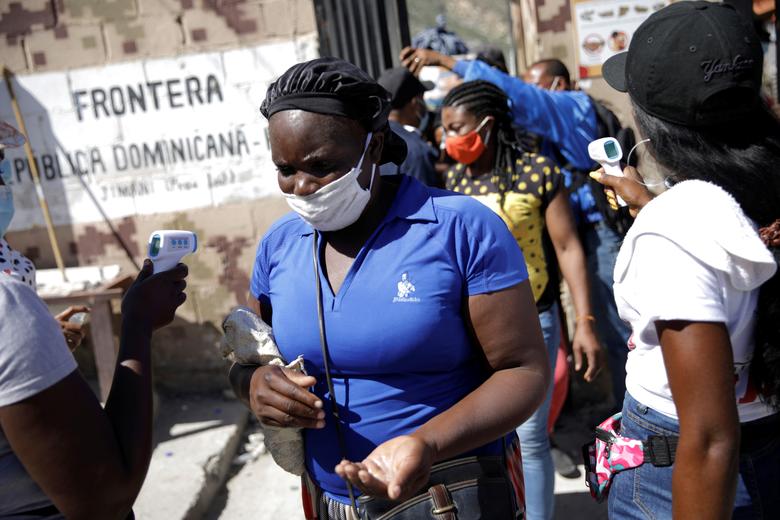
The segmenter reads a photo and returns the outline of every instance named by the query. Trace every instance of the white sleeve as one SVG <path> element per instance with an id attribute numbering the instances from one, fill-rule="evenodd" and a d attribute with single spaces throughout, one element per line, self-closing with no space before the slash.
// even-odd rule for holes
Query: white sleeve
<path id="1" fill-rule="evenodd" d="M 707 266 L 685 251 L 683 247 L 668 239 L 656 234 L 644 234 L 636 238 L 635 248 L 628 274 L 633 280 L 637 310 L 645 323 L 652 323 L 659 320 L 673 320 L 715 322 L 729 322 L 722 289 L 723 285 L 719 272 Z"/>
<path id="2" fill-rule="evenodd" d="M 30 287 L 8 276 L 0 276 L 0 406 L 6 406 L 26 399 L 42 391 L 58 382 L 78 367 L 66 344 L 60 328 L 44 303 Z"/>

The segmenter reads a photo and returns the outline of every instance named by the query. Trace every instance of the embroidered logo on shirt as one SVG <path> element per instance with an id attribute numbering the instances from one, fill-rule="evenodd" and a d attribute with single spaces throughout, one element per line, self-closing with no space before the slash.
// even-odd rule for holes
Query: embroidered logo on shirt
<path id="1" fill-rule="evenodd" d="M 393 303 L 412 303 L 421 302 L 420 298 L 411 296 L 416 290 L 414 284 L 409 280 L 408 273 L 404 272 L 401 276 L 401 280 L 397 284 L 397 296 L 393 298 Z"/>

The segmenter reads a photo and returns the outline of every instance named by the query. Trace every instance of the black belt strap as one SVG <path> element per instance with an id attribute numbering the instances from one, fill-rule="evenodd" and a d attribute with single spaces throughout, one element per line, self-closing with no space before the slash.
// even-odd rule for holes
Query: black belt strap
<path id="1" fill-rule="evenodd" d="M 667 467 L 672 465 L 675 458 L 679 437 L 677 436 L 652 435 L 648 437 L 646 441 L 643 442 L 644 460 L 651 463 L 655 466 L 660 467 Z"/>

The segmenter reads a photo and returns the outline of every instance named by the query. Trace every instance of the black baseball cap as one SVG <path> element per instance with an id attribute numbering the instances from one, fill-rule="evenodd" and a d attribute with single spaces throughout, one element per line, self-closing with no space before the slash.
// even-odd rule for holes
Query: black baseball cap
<path id="1" fill-rule="evenodd" d="M 427 81 L 423 82 L 419 81 L 406 67 L 395 67 L 384 71 L 376 81 L 391 94 L 391 106 L 395 109 L 402 107 L 408 103 L 411 99 L 425 92 L 434 88 L 433 84 Z"/>
<path id="2" fill-rule="evenodd" d="M 759 105 L 763 62 L 762 46 L 751 22 L 729 5 L 702 1 L 684 1 L 674 3 L 656 12 L 643 22 L 633 35 L 628 51 L 609 58 L 604 64 L 602 70 L 603 77 L 616 90 L 629 93 L 633 102 L 650 114 L 663 120 L 685 126 L 703 126 L 733 121 L 751 113 Z"/>

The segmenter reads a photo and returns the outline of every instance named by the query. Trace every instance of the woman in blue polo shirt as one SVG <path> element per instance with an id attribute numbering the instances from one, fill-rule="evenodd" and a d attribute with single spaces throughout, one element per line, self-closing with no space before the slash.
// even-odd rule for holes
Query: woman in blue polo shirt
<path id="1" fill-rule="evenodd" d="M 275 367 L 233 367 L 230 377 L 236 391 L 265 425 L 303 427 L 307 475 L 323 494 L 310 518 L 349 518 L 349 483 L 365 494 L 404 501 L 426 484 L 431 464 L 463 455 L 501 455 L 509 445 L 516 493 L 523 494 L 514 428 L 530 416 L 541 403 L 549 380 L 549 368 L 522 253 L 503 222 L 487 208 L 467 197 L 427 187 L 407 176 L 379 177 L 377 164 L 403 161 L 406 146 L 387 127 L 389 95 L 364 72 L 343 60 L 322 58 L 294 66 L 270 86 L 261 111 L 269 120 L 269 137 L 280 188 L 294 212 L 276 222 L 259 243 L 250 290 L 255 310 L 272 326 L 279 348 L 287 360 L 303 354 L 308 376 L 296 375 Z M 314 255 L 316 251 L 329 363 L 339 420 L 332 415 L 320 339 Z"/>

